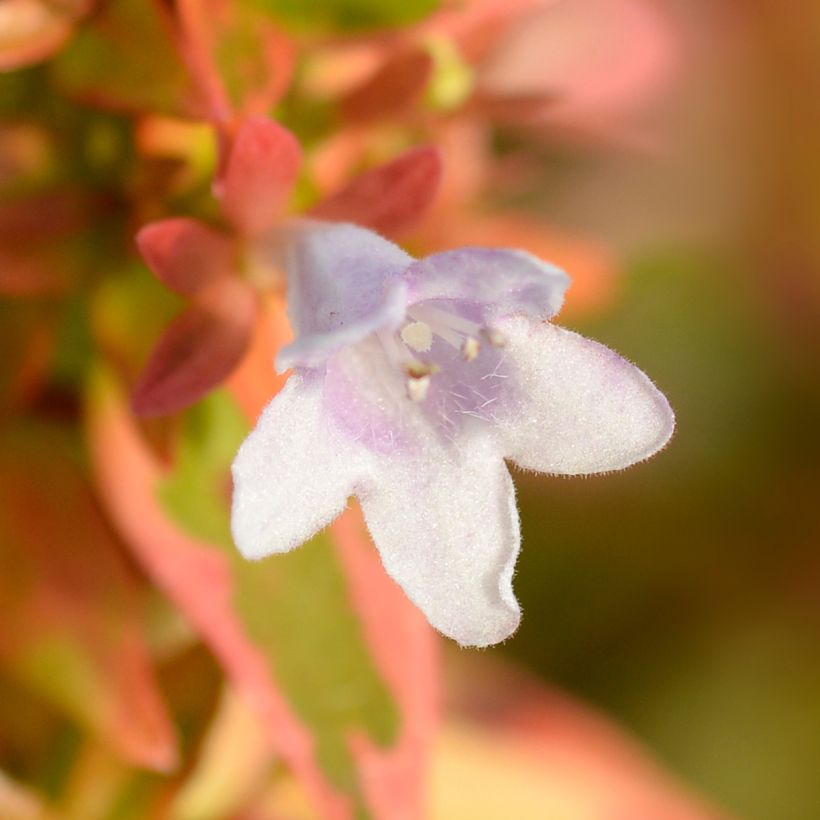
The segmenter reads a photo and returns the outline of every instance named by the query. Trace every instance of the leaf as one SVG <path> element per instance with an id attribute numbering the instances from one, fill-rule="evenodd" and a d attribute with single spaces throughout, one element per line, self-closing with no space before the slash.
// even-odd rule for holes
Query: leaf
<path id="1" fill-rule="evenodd" d="M 7 820 L 49 820 L 55 816 L 47 810 L 45 801 L 43 797 L 7 776 L 4 772 L 0 769 L 0 815 Z"/>
<path id="2" fill-rule="evenodd" d="M 283 693 L 279 663 L 289 665 L 298 691 L 308 679 L 292 665 L 301 652 L 321 665 L 323 659 L 308 635 L 293 628 L 300 623 L 291 610 L 285 624 L 273 624 L 271 628 L 281 627 L 282 635 L 273 635 L 295 644 L 295 658 L 275 654 L 273 645 L 263 647 L 250 636 L 243 617 L 235 611 L 233 601 L 256 596 L 233 576 L 240 568 L 259 584 L 261 578 L 250 571 L 265 566 L 245 564 L 230 545 L 204 542 L 190 535 L 170 520 L 157 494 L 164 483 L 165 504 L 176 502 L 178 493 L 191 517 L 203 516 L 207 525 L 223 533 L 228 532 L 224 482 L 213 486 L 214 477 L 200 464 L 186 467 L 193 480 L 208 485 L 208 495 L 197 495 L 197 489 L 185 496 L 184 479 L 167 479 L 142 440 L 111 375 L 99 368 L 90 384 L 88 425 L 92 459 L 100 492 L 114 522 L 143 568 L 176 604 L 213 651 L 239 693 L 247 699 L 266 728 L 274 748 L 328 818 L 349 818 L 349 803 L 315 759 L 313 735 Z M 198 441 L 211 447 L 210 457 L 224 465 L 244 429 L 237 415 L 233 423 L 206 430 L 206 437 Z M 269 586 L 256 601 L 261 618 L 270 607 L 274 588 Z M 293 589 L 294 606 L 300 618 L 304 613 L 304 595 Z M 206 402 L 210 410 L 224 406 L 224 402 Z"/>
<path id="3" fill-rule="evenodd" d="M 668 78 L 675 60 L 675 46 L 668 22 L 653 4 L 628 0 L 577 0 L 570 4 L 543 4 L 511 25 L 481 67 L 479 81 L 480 95 L 487 97 L 506 96 L 521 99 L 541 94 L 549 104 L 542 107 L 541 116 L 561 122 L 591 124 L 623 114 L 656 93 Z M 531 115 L 532 111 L 519 109 L 517 113 Z M 512 116 L 516 111 L 514 106 L 506 112 Z"/>
<path id="4" fill-rule="evenodd" d="M 135 584 L 71 454 L 73 442 L 51 428 L 39 427 L 7 429 L 0 450 L 0 604 L 4 615 L 4 628 L 0 636 L 0 660 L 15 676 L 92 731 L 97 732 L 131 763 L 166 772 L 176 764 L 175 736 L 160 695 L 140 629 Z"/>
<path id="5" fill-rule="evenodd" d="M 460 656 L 453 668 L 453 711 L 459 716 L 442 732 L 432 793 L 435 816 L 483 818 L 509 817 L 560 817 L 569 820 L 621 820 L 625 818 L 659 818 L 673 820 L 729 820 L 723 813 L 692 795 L 670 775 L 661 769 L 639 743 L 614 723 L 557 689 L 548 688 L 506 665 Z"/>
<path id="6" fill-rule="evenodd" d="M 409 151 L 392 161 L 369 171 L 358 177 L 337 193 L 324 200 L 311 210 L 311 215 L 321 219 L 353 222 L 390 236 L 400 234 L 416 223 L 431 204 L 436 195 L 441 181 L 442 169 L 441 155 L 434 146 L 424 146 Z"/>
<path id="7" fill-rule="evenodd" d="M 32 398 L 45 381 L 54 351 L 58 316 L 53 306 L 30 302 L 22 303 L 0 300 L 0 348 L 5 351 L 5 360 L 0 372 L 0 417 L 4 417 Z"/>
<path id="8" fill-rule="evenodd" d="M 390 59 L 369 79 L 361 86 L 348 94 L 341 102 L 340 106 L 342 114 L 348 120 L 359 123 L 399 116 L 416 106 L 421 100 L 434 68 L 433 57 L 424 49 L 412 49 Z"/>
<path id="9" fill-rule="evenodd" d="M 174 820 L 214 820 L 235 815 L 259 788 L 273 766 L 273 749 L 266 730 L 249 704 L 230 689 L 225 689 L 193 770 L 175 797 L 170 817 Z"/>
<path id="10" fill-rule="evenodd" d="M 301 148 L 293 133 L 267 118 L 251 118 L 240 128 L 231 148 L 220 191 L 224 212 L 237 228 L 248 234 L 259 233 L 270 227 L 278 220 L 297 178 L 301 161 Z"/>
<path id="11" fill-rule="evenodd" d="M 117 0 L 101 4 L 93 18 L 79 30 L 66 49 L 62 51 L 53 64 L 56 82 L 63 92 L 86 103 L 129 113 L 149 112 L 191 116 L 201 112 L 201 102 L 196 98 L 176 44 L 171 20 L 161 0 Z"/>
<path id="12" fill-rule="evenodd" d="M 299 31 L 323 31 L 331 33 L 407 25 L 421 19 L 434 10 L 439 4 L 438 0 L 392 0 L 388 2 L 381 0 L 249 0 L 255 5 L 279 21 Z"/>
<path id="13" fill-rule="evenodd" d="M 354 760 L 348 745 L 351 732 L 364 733 L 382 747 L 395 740 L 396 722 L 395 707 L 368 655 L 359 624 L 348 602 L 344 576 L 327 537 L 320 536 L 307 545 L 272 562 L 248 562 L 241 558 L 230 537 L 227 501 L 224 491 L 229 465 L 247 431 L 246 424 L 227 398 L 217 395 L 189 415 L 174 474 L 160 491 L 167 510 L 197 537 L 224 548 L 231 561 L 234 586 L 233 605 L 248 634 L 263 651 L 276 671 L 279 682 L 294 710 L 313 732 L 317 762 L 335 787 L 358 803 L 361 798 Z"/>
<path id="14" fill-rule="evenodd" d="M 250 5 L 232 0 L 182 0 L 177 4 L 183 30 L 189 65 L 211 101 L 211 108 L 217 120 L 266 115 L 288 89 L 294 69 L 295 47 L 266 17 Z"/>
<path id="15" fill-rule="evenodd" d="M 387 574 L 368 536 L 359 509 L 348 511 L 333 524 L 332 532 L 346 576 L 352 604 L 362 623 L 366 639 L 378 668 L 396 701 L 403 719 L 401 730 L 394 744 L 388 748 L 379 747 L 363 734 L 357 736 L 353 748 L 361 774 L 362 786 L 367 802 L 376 817 L 412 819 L 425 816 L 428 768 L 439 717 L 439 689 L 438 638 L 422 614 Z"/>
<path id="16" fill-rule="evenodd" d="M 138 415 L 146 417 L 168 414 L 189 406 L 223 382 L 240 362 L 249 345 L 257 311 L 256 295 L 247 284 L 237 279 L 225 279 L 216 283 L 170 325 L 154 349 L 134 389 L 132 407 Z"/>
<path id="17" fill-rule="evenodd" d="M 49 58 L 61 48 L 70 36 L 77 21 L 89 12 L 91 0 L 61 0 L 55 3 L 44 0 L 5 0 L 0 9 L 0 71 L 7 71 L 34 64 Z"/>
<path id="18" fill-rule="evenodd" d="M 235 250 L 229 239 L 219 232 L 195 220 L 187 218 L 170 218 L 144 226 L 137 234 L 136 241 L 143 259 L 160 281 L 173 291 L 181 295 L 192 296 L 220 279 L 228 277 L 236 267 Z"/>

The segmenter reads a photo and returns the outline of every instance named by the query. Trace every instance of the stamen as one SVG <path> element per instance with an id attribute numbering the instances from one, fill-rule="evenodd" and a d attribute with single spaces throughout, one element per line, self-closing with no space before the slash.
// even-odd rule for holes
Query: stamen
<path id="1" fill-rule="evenodd" d="M 412 377 L 407 379 L 406 385 L 408 398 L 412 401 L 418 403 L 422 402 L 426 399 L 429 389 L 431 380 L 429 374 L 421 377 Z"/>
<path id="2" fill-rule="evenodd" d="M 489 327 L 485 327 L 481 329 L 481 334 L 493 347 L 502 348 L 506 346 L 507 342 L 506 336 L 496 329 Z"/>
<path id="3" fill-rule="evenodd" d="M 469 362 L 476 359 L 480 350 L 480 343 L 474 336 L 467 336 L 461 346 L 461 354 L 464 359 Z"/>
<path id="4" fill-rule="evenodd" d="M 401 337 L 404 343 L 417 352 L 425 352 L 429 351 L 432 345 L 433 337 L 433 333 L 429 325 L 422 321 L 415 321 L 404 326 L 401 331 Z"/>
<path id="5" fill-rule="evenodd" d="M 433 375 L 440 371 L 440 367 L 434 363 L 425 362 L 414 359 L 405 364 L 405 371 L 410 378 L 419 379 Z"/>

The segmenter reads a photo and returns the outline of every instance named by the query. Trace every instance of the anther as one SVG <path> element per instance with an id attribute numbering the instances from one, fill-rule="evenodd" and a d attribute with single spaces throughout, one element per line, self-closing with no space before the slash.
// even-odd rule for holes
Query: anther
<path id="1" fill-rule="evenodd" d="M 484 339 L 488 341 L 491 346 L 498 348 L 502 348 L 506 346 L 507 340 L 503 333 L 493 328 L 487 327 L 481 328 L 481 334 Z"/>
<path id="2" fill-rule="evenodd" d="M 433 335 L 431 328 L 427 323 L 420 321 L 416 321 L 407 324 L 403 327 L 400 334 L 403 342 L 412 349 L 418 352 L 425 352 L 429 351 L 432 345 Z"/>
<path id="3" fill-rule="evenodd" d="M 426 399 L 430 385 L 430 375 L 408 378 L 406 385 L 408 398 L 412 401 L 418 403 L 422 402 Z"/>
<path id="4" fill-rule="evenodd" d="M 431 376 L 440 370 L 439 366 L 432 363 L 423 362 L 415 359 L 406 364 L 405 371 L 408 377 L 406 381 L 406 386 L 408 398 L 414 402 L 423 402 L 427 396 L 429 389 L 431 380 Z"/>
<path id="5" fill-rule="evenodd" d="M 461 354 L 464 359 L 469 362 L 475 360 L 479 353 L 480 349 L 480 344 L 478 340 L 471 336 L 467 336 L 461 346 Z"/>

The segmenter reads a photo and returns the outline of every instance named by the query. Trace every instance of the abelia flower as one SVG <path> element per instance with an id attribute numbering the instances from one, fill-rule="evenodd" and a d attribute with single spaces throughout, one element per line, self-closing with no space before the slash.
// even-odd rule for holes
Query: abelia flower
<path id="1" fill-rule="evenodd" d="M 284 241 L 284 265 L 289 277 L 289 308 L 296 338 L 278 354 L 278 370 L 294 370 L 282 391 L 269 404 L 234 460 L 233 537 L 248 559 L 286 552 L 303 543 L 343 511 L 350 496 L 357 496 L 386 570 L 439 631 L 465 645 L 487 646 L 507 638 L 518 626 L 520 613 L 511 584 L 521 538 L 513 484 L 504 458 L 525 469 L 564 475 L 599 473 L 623 468 L 655 454 L 670 438 L 675 420 L 666 399 L 640 370 L 604 346 L 548 322 L 560 308 L 569 279 L 562 271 L 521 251 L 465 248 L 416 260 L 380 236 L 351 224 L 311 223 L 299 225 Z"/>

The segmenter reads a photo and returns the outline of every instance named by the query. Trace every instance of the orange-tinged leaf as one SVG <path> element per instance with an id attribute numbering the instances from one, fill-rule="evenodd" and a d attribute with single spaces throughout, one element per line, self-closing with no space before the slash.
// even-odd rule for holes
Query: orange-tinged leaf
<path id="1" fill-rule="evenodd" d="M 225 689 L 222 694 L 216 713 L 201 748 L 195 766 L 174 799 L 171 814 L 172 820 L 216 820 L 235 815 L 261 788 L 265 778 L 270 772 L 274 761 L 274 752 L 265 726 L 260 723 L 256 714 L 243 699 L 230 689 Z"/>
<path id="2" fill-rule="evenodd" d="M 251 342 L 245 356 L 229 378 L 227 384 L 246 417 L 254 423 L 264 408 L 284 384 L 287 378 L 287 374 L 278 374 L 273 366 L 277 351 L 292 340 L 292 335 L 286 312 L 286 303 L 282 292 L 275 292 L 262 298 Z"/>
<path id="3" fill-rule="evenodd" d="M 434 64 L 431 56 L 426 50 L 420 49 L 411 49 L 389 59 L 375 74 L 359 87 L 347 95 L 341 102 L 342 115 L 349 120 L 359 123 L 398 116 L 411 109 L 419 103 L 433 71 Z"/>
<path id="4" fill-rule="evenodd" d="M 326 199 L 312 209 L 311 214 L 321 219 L 353 222 L 393 237 L 410 228 L 421 218 L 436 196 L 441 181 L 442 169 L 441 155 L 435 146 L 423 146 L 409 151 L 392 161 L 369 171 L 355 179 L 339 192 Z"/>
<path id="5" fill-rule="evenodd" d="M 175 293 L 191 296 L 220 279 L 230 275 L 236 264 L 236 253 L 232 243 L 226 236 L 194 219 L 181 217 L 167 219 L 147 225 L 138 232 L 136 241 L 143 259 L 159 280 Z"/>
<path id="6" fill-rule="evenodd" d="M 264 116 L 283 95 L 290 84 L 296 55 L 294 45 L 272 23 L 249 4 L 237 3 L 232 0 L 180 0 L 177 4 L 183 31 L 183 43 L 189 66 L 209 102 L 213 119 L 224 124 L 234 117 Z"/>
<path id="7" fill-rule="evenodd" d="M 21 680 L 103 738 L 131 763 L 165 771 L 176 764 L 175 734 L 163 705 L 140 630 L 135 584 L 79 470 L 72 461 L 72 446 L 63 433 L 39 427 L 7 430 L 0 454 L 0 598 L 5 627 L 0 635 L 0 661 Z"/>
<path id="8" fill-rule="evenodd" d="M 271 120 L 259 117 L 249 119 L 240 129 L 232 144 L 220 190 L 224 212 L 237 228 L 248 234 L 258 233 L 273 225 L 279 218 L 298 175 L 301 158 L 301 147 L 291 132 Z"/>
<path id="9" fill-rule="evenodd" d="M 99 4 L 97 11 L 78 31 L 66 48 L 61 51 L 52 64 L 56 84 L 62 92 L 85 103 L 128 113 L 148 111 L 174 115 L 197 116 L 202 113 L 202 102 L 187 73 L 177 45 L 175 26 L 168 6 L 161 0 L 118 0 Z"/>
<path id="10" fill-rule="evenodd" d="M 390 688 L 402 715 L 403 727 L 397 741 L 388 749 L 381 748 L 364 736 L 357 736 L 353 742 L 366 800 L 375 817 L 408 820 L 425 817 L 425 795 L 432 744 L 438 721 L 438 638 L 424 617 L 386 573 L 376 552 L 370 543 L 360 511 L 351 509 L 333 524 L 332 533 L 344 566 L 352 603 L 363 625 L 365 635 L 382 676 Z"/>
<path id="11" fill-rule="evenodd" d="M 464 816 L 484 820 L 502 815 L 522 818 L 559 817 L 568 820 L 622 820 L 628 818 L 661 818 L 667 820 L 726 820 L 726 815 L 697 798 L 658 765 L 641 745 L 613 722 L 560 691 L 538 683 L 511 668 L 482 659 L 461 657 L 454 665 L 451 685 L 454 709 L 459 715 L 441 735 L 437 749 L 433 787 L 433 818 Z"/>
<path id="12" fill-rule="evenodd" d="M 278 753 L 330 820 L 347 817 L 347 802 L 329 784 L 315 760 L 312 737 L 284 699 L 260 650 L 249 640 L 232 605 L 232 581 L 227 557 L 183 532 L 168 519 L 157 498 L 157 487 L 165 476 L 142 440 L 123 398 L 110 376 L 100 369 L 94 379 L 89 400 L 88 433 L 99 490 L 115 524 L 145 570 L 178 606 L 224 666 L 238 693 L 247 699 L 262 720 Z"/>
<path id="13" fill-rule="evenodd" d="M 217 282 L 208 289 L 169 326 L 154 349 L 134 390 L 132 403 L 136 414 L 147 417 L 167 414 L 189 406 L 225 380 L 242 359 L 250 342 L 257 310 L 256 296 L 247 284 L 238 279 L 225 279 Z"/>
<path id="14" fill-rule="evenodd" d="M 23 785 L 13 780 L 0 770 L 0 815 L 6 820 L 48 820 L 55 816 L 46 809 L 46 802 L 42 797 Z"/>
<path id="15" fill-rule="evenodd" d="M 56 3 L 45 0 L 5 0 L 0 6 L 0 70 L 5 71 L 19 68 L 39 62 L 52 56 L 69 38 L 76 22 L 89 11 L 92 5 L 91 0 L 60 0 Z"/>

